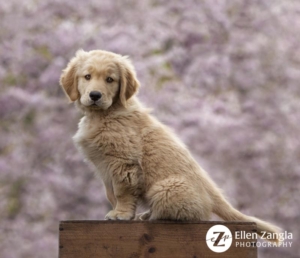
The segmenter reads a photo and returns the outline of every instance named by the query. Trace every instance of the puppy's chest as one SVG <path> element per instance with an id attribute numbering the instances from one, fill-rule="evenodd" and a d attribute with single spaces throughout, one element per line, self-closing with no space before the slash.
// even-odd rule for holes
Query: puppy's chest
<path id="1" fill-rule="evenodd" d="M 134 128 L 126 127 L 119 123 L 113 122 L 109 122 L 89 121 L 83 118 L 79 124 L 79 128 L 73 139 L 77 147 L 79 148 L 86 158 L 94 163 L 101 162 L 109 162 L 113 159 L 120 159 L 131 163 L 139 158 L 138 139 L 138 135 Z"/>

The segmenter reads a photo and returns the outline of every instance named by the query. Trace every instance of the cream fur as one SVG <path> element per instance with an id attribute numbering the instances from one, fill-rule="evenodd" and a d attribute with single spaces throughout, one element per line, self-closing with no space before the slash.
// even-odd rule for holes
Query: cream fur
<path id="1" fill-rule="evenodd" d="M 60 84 L 71 102 L 75 101 L 78 108 L 83 111 L 84 115 L 79 124 L 78 131 L 73 138 L 76 145 L 85 158 L 95 165 L 97 172 L 101 177 L 106 188 L 106 195 L 113 208 L 106 216 L 106 219 L 117 220 L 130 220 L 134 218 L 138 203 L 143 203 L 151 207 L 149 211 L 141 215 L 139 219 L 204 220 L 209 220 L 211 213 L 215 213 L 225 220 L 238 221 L 253 221 L 257 223 L 259 235 L 262 231 L 277 232 L 279 228 L 252 217 L 247 216 L 234 209 L 225 199 L 221 192 L 205 171 L 199 166 L 181 141 L 175 136 L 173 132 L 155 118 L 149 112 L 133 95 L 137 92 L 139 85 L 134 69 L 128 58 L 109 52 L 98 50 L 87 52 L 80 50 L 70 62 L 62 74 Z M 101 99 L 95 103 L 89 98 L 89 93 L 96 90 L 102 93 Z M 105 82 L 107 77 L 111 77 L 114 81 L 110 83 Z M 86 74 L 92 75 L 90 80 L 84 79 Z"/>

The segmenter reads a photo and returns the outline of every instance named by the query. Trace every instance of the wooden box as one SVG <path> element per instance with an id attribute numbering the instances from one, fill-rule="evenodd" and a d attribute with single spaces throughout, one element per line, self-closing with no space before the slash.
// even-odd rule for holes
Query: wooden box
<path id="1" fill-rule="evenodd" d="M 256 230 L 256 224 L 251 222 L 215 222 L 211 221 L 205 222 L 187 222 L 165 221 L 61 221 L 59 228 L 59 258 L 103 258 L 109 257 L 118 258 L 137 258 L 141 257 L 166 258 L 212 258 L 216 257 L 229 258 L 257 258 L 256 239 L 235 239 L 236 232 L 241 236 L 240 232 L 255 234 Z M 207 232 L 213 225 L 223 225 L 227 227 L 232 234 L 232 243 L 227 251 L 220 253 L 215 252 L 210 249 L 207 244 Z"/>

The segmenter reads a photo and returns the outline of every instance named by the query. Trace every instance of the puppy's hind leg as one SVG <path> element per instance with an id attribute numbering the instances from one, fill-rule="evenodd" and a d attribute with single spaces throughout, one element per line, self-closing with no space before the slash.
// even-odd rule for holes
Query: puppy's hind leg
<path id="1" fill-rule="evenodd" d="M 176 178 L 168 178 L 161 181 L 155 183 L 150 189 L 147 194 L 147 198 L 149 202 L 152 211 L 151 215 L 150 220 L 176 220 L 191 221 L 208 220 L 210 217 L 212 207 L 211 202 L 206 193 L 201 194 L 193 187 L 193 183 L 187 182 L 181 178 Z"/>
<path id="2" fill-rule="evenodd" d="M 148 211 L 141 213 L 137 214 L 135 218 L 135 220 L 140 220 L 142 221 L 149 220 L 149 219 L 151 216 L 151 210 L 148 210 Z"/>

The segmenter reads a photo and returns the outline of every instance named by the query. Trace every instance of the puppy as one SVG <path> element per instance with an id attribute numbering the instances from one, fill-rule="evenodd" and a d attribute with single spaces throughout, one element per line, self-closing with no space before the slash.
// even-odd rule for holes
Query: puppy
<path id="1" fill-rule="evenodd" d="M 86 159 L 92 163 L 101 177 L 106 189 L 106 195 L 113 208 L 104 218 L 111 220 L 132 220 L 135 216 L 136 208 L 138 203 L 143 203 L 149 206 L 150 210 L 139 217 L 143 220 L 155 220 L 162 219 L 191 221 L 200 220 L 209 220 L 211 213 L 215 213 L 226 221 L 252 221 L 257 223 L 258 234 L 278 232 L 279 228 L 256 218 L 247 216 L 234 209 L 225 199 L 221 192 L 205 171 L 199 166 L 181 141 L 164 125 L 155 118 L 149 112 L 134 96 L 140 86 L 134 69 L 128 58 L 114 53 L 98 50 L 87 52 L 79 50 L 63 71 L 60 80 L 60 85 L 70 101 L 75 103 L 84 115 L 79 124 L 77 132 L 73 138 L 75 144 Z M 277 241 L 276 236 L 272 241 Z"/>

